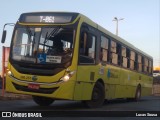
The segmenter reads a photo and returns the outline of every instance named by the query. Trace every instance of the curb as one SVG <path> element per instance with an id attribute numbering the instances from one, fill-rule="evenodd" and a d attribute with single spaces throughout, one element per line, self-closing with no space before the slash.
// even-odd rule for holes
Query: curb
<path id="1" fill-rule="evenodd" d="M 5 95 L 4 96 L 0 95 L 0 100 L 3 100 L 1 101 L 6 100 L 20 100 L 31 99 L 33 97 L 29 95 L 23 95 L 10 93 L 5 93 Z"/>
<path id="2" fill-rule="evenodd" d="M 1 98 L 0 99 L 1 101 L 12 100 L 22 100 L 31 99 L 31 97 L 4 97 L 0 96 Z"/>

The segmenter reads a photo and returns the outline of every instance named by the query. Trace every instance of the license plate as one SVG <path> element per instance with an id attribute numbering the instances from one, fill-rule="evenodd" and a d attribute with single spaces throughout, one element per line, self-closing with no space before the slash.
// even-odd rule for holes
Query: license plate
<path id="1" fill-rule="evenodd" d="M 31 89 L 39 89 L 40 86 L 37 84 L 28 84 L 28 88 Z"/>

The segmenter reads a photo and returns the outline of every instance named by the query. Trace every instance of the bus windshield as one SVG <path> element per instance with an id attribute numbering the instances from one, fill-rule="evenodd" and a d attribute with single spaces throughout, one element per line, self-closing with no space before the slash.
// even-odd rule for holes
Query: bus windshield
<path id="1" fill-rule="evenodd" d="M 13 39 L 11 51 L 11 58 L 15 61 L 25 62 L 39 64 L 63 64 L 68 62 L 71 61 L 73 49 L 73 43 L 74 37 L 73 39 L 74 33 L 75 33 L 73 28 L 53 27 L 30 27 L 26 26 L 28 27 L 20 27 L 16 28 Z"/>

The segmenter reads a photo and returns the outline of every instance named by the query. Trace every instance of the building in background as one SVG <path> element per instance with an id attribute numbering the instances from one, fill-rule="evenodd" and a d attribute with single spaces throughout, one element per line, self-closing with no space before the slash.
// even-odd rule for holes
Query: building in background
<path id="1" fill-rule="evenodd" d="M 157 77 L 160 76 L 160 67 L 156 66 L 158 67 L 154 67 L 153 72 L 153 77 Z"/>

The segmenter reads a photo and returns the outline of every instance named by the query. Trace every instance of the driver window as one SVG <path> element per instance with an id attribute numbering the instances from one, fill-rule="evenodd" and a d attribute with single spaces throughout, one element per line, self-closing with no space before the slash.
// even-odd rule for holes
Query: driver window
<path id="1" fill-rule="evenodd" d="M 83 32 L 85 33 L 82 33 L 80 41 L 80 55 L 86 55 L 87 57 L 86 49 L 86 45 L 87 37 L 87 33 Z"/>
<path id="2" fill-rule="evenodd" d="M 82 32 L 81 35 L 80 40 L 79 55 L 79 63 L 82 64 L 91 64 L 95 63 L 95 49 L 96 37 L 93 35 L 86 32 Z"/>

